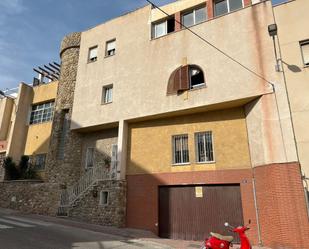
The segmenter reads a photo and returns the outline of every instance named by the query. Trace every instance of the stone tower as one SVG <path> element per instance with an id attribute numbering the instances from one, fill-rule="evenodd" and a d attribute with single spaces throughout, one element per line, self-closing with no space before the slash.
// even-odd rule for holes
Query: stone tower
<path id="1" fill-rule="evenodd" d="M 61 70 L 57 97 L 55 105 L 55 112 L 53 121 L 53 125 L 50 143 L 50 150 L 47 157 L 46 170 L 47 175 L 46 175 L 49 182 L 62 184 L 66 185 L 70 185 L 80 178 L 81 144 L 81 135 L 75 132 L 70 131 L 71 120 L 74 95 L 80 47 L 81 34 L 79 31 L 65 36 L 61 44 L 60 54 L 61 60 Z"/>

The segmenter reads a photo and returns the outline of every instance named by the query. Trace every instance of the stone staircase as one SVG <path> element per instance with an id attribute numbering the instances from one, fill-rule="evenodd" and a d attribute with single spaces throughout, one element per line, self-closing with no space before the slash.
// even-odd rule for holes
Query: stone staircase
<path id="1" fill-rule="evenodd" d="M 60 197 L 60 204 L 57 212 L 57 216 L 63 217 L 67 217 L 69 209 L 73 207 L 79 203 L 86 194 L 96 186 L 97 186 L 100 181 L 111 180 L 116 180 L 117 175 L 116 172 L 117 167 L 116 166 L 116 162 L 112 162 L 112 165 L 111 169 L 107 169 L 103 166 L 96 166 L 86 171 L 82 176 L 77 183 L 67 188 L 62 190 Z"/>

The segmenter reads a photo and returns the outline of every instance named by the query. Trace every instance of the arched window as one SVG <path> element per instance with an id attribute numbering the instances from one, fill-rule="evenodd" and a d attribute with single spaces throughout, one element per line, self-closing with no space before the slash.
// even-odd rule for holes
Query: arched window
<path id="1" fill-rule="evenodd" d="M 188 90 L 196 88 L 205 86 L 205 79 L 204 74 L 202 70 L 199 66 L 195 65 L 187 65 L 179 67 L 177 69 L 173 71 L 169 79 L 168 84 L 167 91 L 167 95 L 176 94 L 182 91 Z"/>

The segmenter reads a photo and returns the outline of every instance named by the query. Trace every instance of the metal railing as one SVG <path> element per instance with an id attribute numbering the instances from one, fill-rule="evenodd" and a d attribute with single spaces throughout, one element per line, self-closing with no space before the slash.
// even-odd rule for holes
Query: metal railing
<path id="1" fill-rule="evenodd" d="M 60 196 L 60 208 L 63 207 L 68 207 L 70 206 L 78 199 L 90 188 L 93 186 L 99 181 L 116 179 L 116 174 L 114 171 L 114 167 L 111 167 L 111 169 L 105 169 L 104 166 L 96 166 L 88 169 L 86 173 L 82 176 L 78 182 L 72 186 L 67 188 L 63 190 Z"/>

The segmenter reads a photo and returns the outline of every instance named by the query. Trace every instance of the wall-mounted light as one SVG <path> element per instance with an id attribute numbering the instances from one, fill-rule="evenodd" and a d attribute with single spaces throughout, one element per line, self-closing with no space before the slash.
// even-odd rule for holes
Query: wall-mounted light
<path id="1" fill-rule="evenodd" d="M 277 72 L 278 72 L 282 71 L 280 69 L 279 59 L 278 58 L 276 46 L 275 38 L 278 34 L 278 29 L 277 24 L 271 24 L 268 26 L 268 30 L 269 36 L 273 38 L 274 51 L 275 53 L 276 63 L 275 68 Z"/>
<path id="2" fill-rule="evenodd" d="M 278 31 L 278 29 L 277 24 L 272 24 L 268 26 L 268 32 L 271 37 L 273 37 L 277 35 Z"/>

